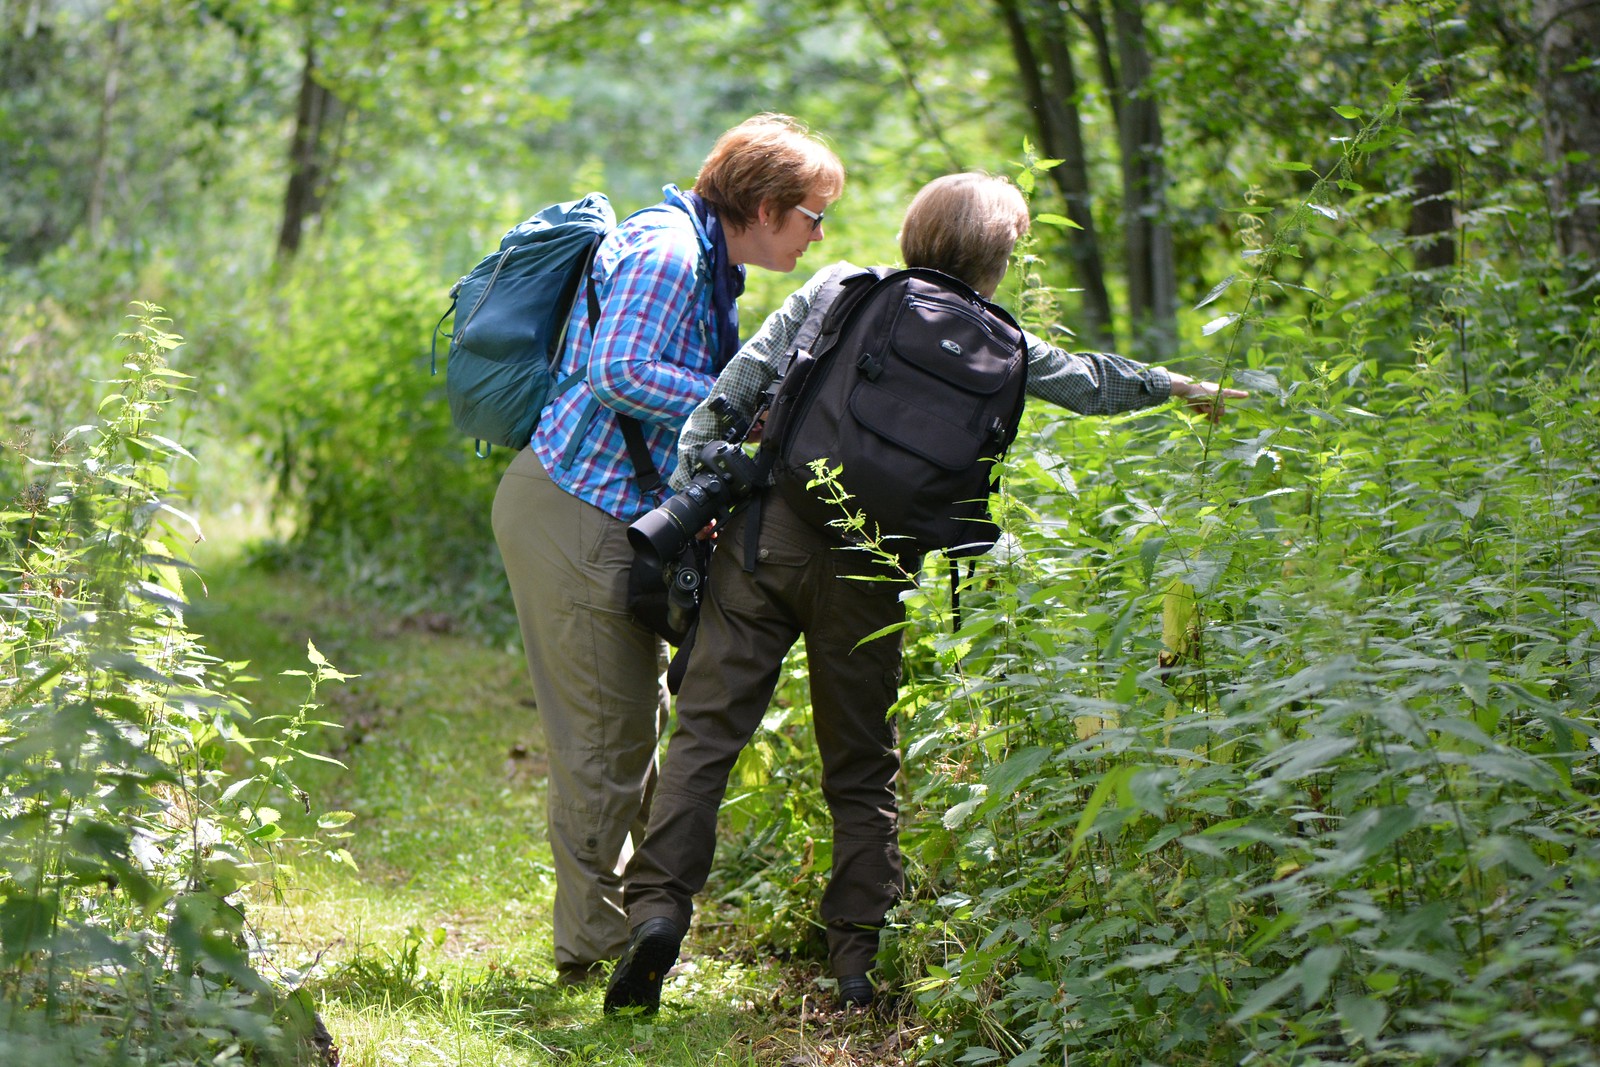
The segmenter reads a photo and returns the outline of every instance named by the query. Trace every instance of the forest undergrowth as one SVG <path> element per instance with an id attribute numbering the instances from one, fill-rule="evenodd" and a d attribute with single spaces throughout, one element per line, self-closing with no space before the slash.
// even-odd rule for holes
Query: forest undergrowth
<path id="1" fill-rule="evenodd" d="M 1191 361 L 1253 392 L 1219 427 L 1170 409 L 1103 420 L 1035 410 L 1008 461 L 996 507 L 1006 537 L 962 582 L 959 620 L 935 563 L 911 600 L 900 726 L 908 890 L 885 936 L 879 1009 L 850 1021 L 814 1010 L 827 994 L 815 914 L 831 855 L 799 651 L 729 790 L 717 868 L 685 961 L 655 1021 L 601 1019 L 597 992 L 551 986 L 537 716 L 528 708 L 485 522 L 496 469 L 450 433 L 418 339 L 426 272 L 385 262 L 379 242 L 330 243 L 216 332 L 254 360 L 239 400 L 198 399 L 174 365 L 179 343 L 154 308 L 138 312 L 110 387 L 60 435 L 9 438 L 0 475 L 7 551 L 0 608 L 0 1059 L 39 1065 L 315 1062 L 337 1045 L 346 1063 L 880 1062 L 896 1058 L 967 1064 L 1585 1065 L 1600 1062 L 1600 438 L 1596 274 L 1576 261 L 1525 255 L 1504 229 L 1536 190 L 1496 186 L 1462 209 L 1451 266 L 1415 270 L 1360 166 L 1399 139 L 1400 87 L 1384 109 L 1343 108 L 1334 164 L 1278 163 L 1301 184 L 1286 201 L 1248 189 L 1230 225 L 1240 266 L 1191 307 Z M 182 472 L 252 447 L 277 478 L 293 531 L 250 567 L 221 558 L 216 576 L 191 566 L 200 527 Z M 1024 251 L 1015 302 L 1033 326 L 1054 319 L 1040 264 Z M 186 406 L 240 434 L 213 454 L 184 443 Z"/>
<path id="2" fill-rule="evenodd" d="M 146 1064 L 484 1065 L 506 1063 L 779 1063 L 805 1053 L 839 1064 L 896 1062 L 915 1042 L 898 1019 L 846 1019 L 831 1010 L 817 964 L 749 951 L 737 923 L 702 923 L 668 989 L 673 1003 L 658 1021 L 603 1019 L 596 985 L 571 990 L 555 984 L 547 935 L 553 875 L 543 837 L 543 743 L 519 654 L 484 641 L 445 610 L 396 611 L 307 574 L 261 546 L 259 527 L 224 520 L 211 527 L 178 505 L 176 468 L 197 462 L 163 423 L 187 398 L 188 380 L 165 360 L 182 343 L 155 308 L 137 312 L 119 379 L 98 419 L 57 442 L 16 441 L 10 457 L 51 478 L 28 484 L 5 521 L 25 525 L 7 596 L 3 794 L 0 1060 L 50 1067 Z"/>

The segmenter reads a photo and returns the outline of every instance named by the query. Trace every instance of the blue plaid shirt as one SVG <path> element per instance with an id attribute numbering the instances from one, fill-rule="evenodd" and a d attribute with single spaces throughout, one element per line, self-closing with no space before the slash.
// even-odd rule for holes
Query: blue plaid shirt
<path id="1" fill-rule="evenodd" d="M 558 368 L 558 381 L 586 366 L 586 377 L 553 399 L 542 412 L 531 446 L 557 486 L 620 520 L 630 522 L 661 502 L 640 492 L 616 412 L 639 419 L 646 444 L 664 481 L 676 467 L 676 444 L 681 423 L 707 395 L 714 378 L 715 329 L 707 264 L 710 241 L 674 186 L 666 186 L 664 202 L 630 216 L 600 243 L 591 272 L 601 307 L 600 321 L 591 345 L 588 299 L 580 289 Z"/>

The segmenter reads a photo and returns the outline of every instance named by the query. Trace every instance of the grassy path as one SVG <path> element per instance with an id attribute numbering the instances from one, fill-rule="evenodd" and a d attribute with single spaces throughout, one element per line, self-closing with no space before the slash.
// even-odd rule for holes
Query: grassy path
<path id="1" fill-rule="evenodd" d="M 811 969 L 709 943 L 701 929 L 693 932 L 655 1020 L 604 1019 L 599 988 L 559 989 L 552 982 L 548 919 L 553 880 L 543 828 L 544 745 L 518 656 L 451 632 L 442 613 L 398 618 L 340 599 L 302 576 L 247 567 L 226 559 L 202 566 L 208 592 L 197 596 L 192 621 L 213 653 L 227 660 L 249 660 L 259 682 L 247 688 L 258 715 L 290 711 L 304 698 L 304 679 L 280 677 L 283 670 L 305 669 L 308 640 L 340 671 L 360 677 L 324 690 L 320 717 L 342 725 L 319 733 L 313 746 L 346 766 L 311 763 L 299 772 L 314 812 L 353 811 L 349 847 L 356 868 L 313 855 L 299 860 L 278 901 L 260 901 L 252 918 L 276 945 L 275 962 L 311 988 L 340 1053 L 342 1067 L 481 1067 L 530 1064 L 782 1065 L 897 1063 L 908 1036 L 891 1018 L 832 1013 Z"/>

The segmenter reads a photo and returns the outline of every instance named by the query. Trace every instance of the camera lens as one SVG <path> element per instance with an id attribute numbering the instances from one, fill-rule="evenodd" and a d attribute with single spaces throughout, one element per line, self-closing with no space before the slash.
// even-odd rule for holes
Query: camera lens
<path id="1" fill-rule="evenodd" d="M 648 556 L 659 567 L 677 556 L 685 544 L 711 521 L 725 488 L 724 483 L 713 474 L 704 472 L 695 477 L 685 489 L 629 526 L 628 537 L 635 550 Z"/>

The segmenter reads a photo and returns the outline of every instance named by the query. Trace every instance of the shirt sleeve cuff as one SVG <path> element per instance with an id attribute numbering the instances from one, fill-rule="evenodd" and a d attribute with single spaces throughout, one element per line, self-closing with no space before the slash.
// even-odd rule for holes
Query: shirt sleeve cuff
<path id="1" fill-rule="evenodd" d="M 1165 368 L 1157 366 L 1148 367 L 1149 376 L 1148 387 L 1153 397 L 1153 403 L 1160 403 L 1170 399 L 1172 383 L 1171 375 Z"/>

